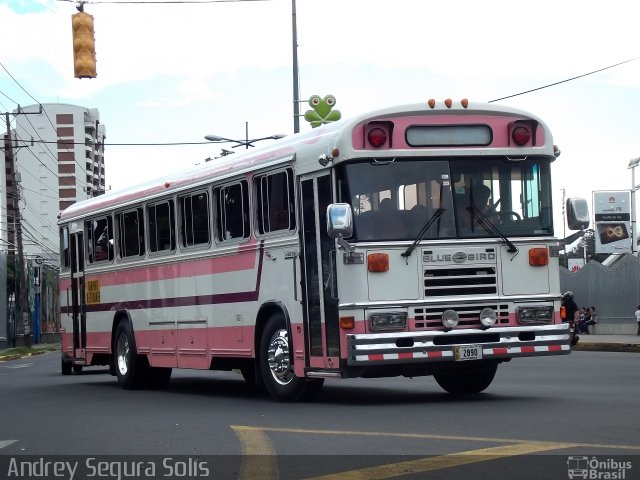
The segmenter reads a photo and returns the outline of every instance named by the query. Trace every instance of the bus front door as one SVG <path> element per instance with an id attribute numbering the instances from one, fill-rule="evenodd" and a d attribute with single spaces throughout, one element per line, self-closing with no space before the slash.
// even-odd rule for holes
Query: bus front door
<path id="1" fill-rule="evenodd" d="M 70 257 L 71 279 L 71 305 L 73 349 L 73 356 L 74 364 L 81 365 L 84 363 L 86 356 L 86 323 L 85 300 L 84 255 L 83 234 L 82 231 L 70 234 Z"/>
<path id="2" fill-rule="evenodd" d="M 302 246 L 301 266 L 302 270 L 302 293 L 306 342 L 307 365 L 312 368 L 329 369 L 339 369 L 339 354 L 338 301 L 335 286 L 335 247 L 334 240 L 328 237 L 326 225 L 326 210 L 332 200 L 331 176 L 326 174 L 319 176 L 306 176 L 301 179 L 299 187 L 302 210 L 301 242 Z"/>

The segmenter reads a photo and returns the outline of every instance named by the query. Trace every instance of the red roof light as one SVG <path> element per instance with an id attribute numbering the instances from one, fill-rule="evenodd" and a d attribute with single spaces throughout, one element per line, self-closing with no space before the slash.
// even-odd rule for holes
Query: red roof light
<path id="1" fill-rule="evenodd" d="M 516 126 L 513 130 L 511 135 L 512 139 L 517 146 L 522 146 L 528 143 L 531 139 L 531 133 L 529 129 L 523 126 Z"/>
<path id="2" fill-rule="evenodd" d="M 383 129 L 378 127 L 372 129 L 368 132 L 367 137 L 368 141 L 373 147 L 378 148 L 386 144 L 387 140 L 387 132 Z"/>

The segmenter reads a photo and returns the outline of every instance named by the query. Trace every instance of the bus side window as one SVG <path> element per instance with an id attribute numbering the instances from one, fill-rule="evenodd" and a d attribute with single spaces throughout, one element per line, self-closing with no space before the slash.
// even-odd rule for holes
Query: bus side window
<path id="1" fill-rule="evenodd" d="M 258 232 L 261 234 L 285 230 L 295 230 L 295 218 L 294 197 L 293 174 L 291 169 L 286 170 L 268 174 L 257 178 L 255 183 L 257 204 L 256 208 L 258 225 L 257 224 Z"/>
<path id="2" fill-rule="evenodd" d="M 197 192 L 192 194 L 179 197 L 180 221 L 181 247 L 189 247 L 210 244 L 209 221 L 210 216 L 209 211 L 208 192 Z"/>
<path id="3" fill-rule="evenodd" d="M 174 251 L 176 248 L 176 244 L 174 228 L 175 223 L 174 205 L 173 200 L 169 200 L 165 202 L 153 205 L 149 205 L 147 208 L 149 245 L 149 249 L 152 253 L 168 251 Z"/>
<path id="4" fill-rule="evenodd" d="M 91 263 L 113 260 L 113 228 L 111 216 L 90 220 L 85 222 L 85 227 L 87 234 L 87 244 L 88 262 Z"/>
<path id="5" fill-rule="evenodd" d="M 216 212 L 217 216 L 216 233 L 218 240 L 222 241 L 248 238 L 250 233 L 248 183 L 245 179 L 238 183 L 217 188 L 214 192 L 216 203 Z"/>
<path id="6" fill-rule="evenodd" d="M 145 253 L 144 230 L 143 225 L 143 211 L 141 207 L 131 211 L 119 213 L 115 214 L 118 227 L 118 242 L 119 256 L 123 258 L 135 256 L 143 256 Z"/>
<path id="7" fill-rule="evenodd" d="M 61 268 L 66 270 L 70 268 L 69 245 L 69 232 L 68 227 L 60 227 L 60 236 L 61 264 Z"/>

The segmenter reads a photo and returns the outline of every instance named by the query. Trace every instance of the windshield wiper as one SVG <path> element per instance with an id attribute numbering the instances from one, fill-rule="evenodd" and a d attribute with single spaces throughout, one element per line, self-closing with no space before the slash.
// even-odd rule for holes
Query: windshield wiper
<path id="1" fill-rule="evenodd" d="M 484 213 L 474 206 L 470 206 L 465 209 L 470 212 L 475 220 L 489 233 L 499 236 L 504 242 L 508 247 L 508 253 L 517 253 L 518 251 L 517 247 L 494 225 Z"/>
<path id="2" fill-rule="evenodd" d="M 442 208 L 437 208 L 431 216 L 419 231 L 415 240 L 412 245 L 408 247 L 406 251 L 400 255 L 404 257 L 409 257 L 414 250 L 417 244 L 421 241 L 428 230 L 431 226 L 443 213 L 446 210 Z"/>

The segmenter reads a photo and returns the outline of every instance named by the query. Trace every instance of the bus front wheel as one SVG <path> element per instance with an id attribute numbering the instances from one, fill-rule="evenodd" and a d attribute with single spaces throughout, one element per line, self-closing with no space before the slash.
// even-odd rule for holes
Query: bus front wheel
<path id="1" fill-rule="evenodd" d="M 319 392 L 324 380 L 308 380 L 295 376 L 293 369 L 291 346 L 290 340 L 283 313 L 275 313 L 268 320 L 262 333 L 259 354 L 259 365 L 264 386 L 271 397 L 279 401 L 292 402 L 309 399 Z"/>
<path id="2" fill-rule="evenodd" d="M 491 362 L 480 366 L 460 367 L 459 371 L 434 374 L 435 381 L 448 393 L 459 395 L 466 395 L 477 394 L 485 390 L 493 381 L 497 368 L 497 363 Z"/>

